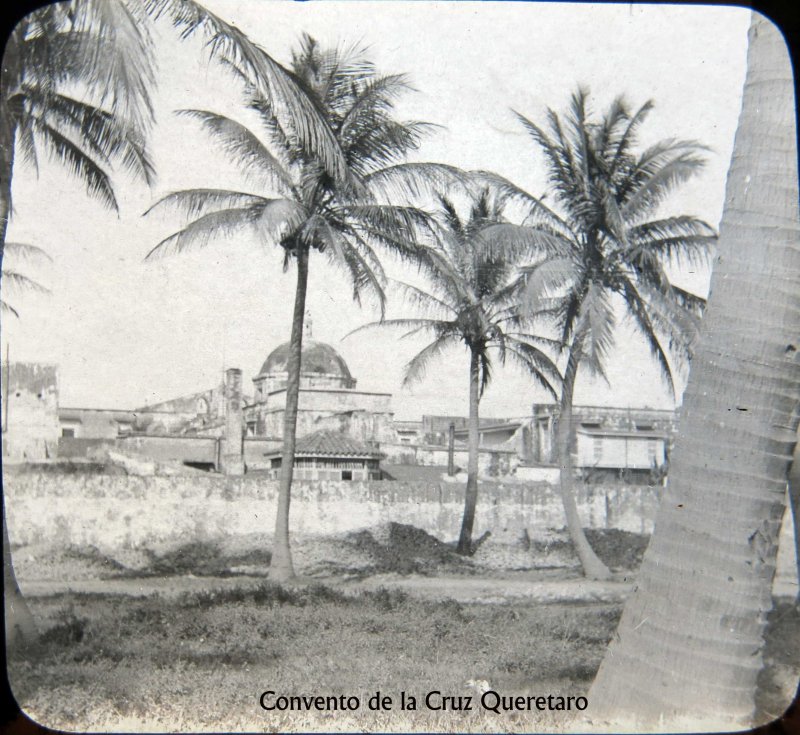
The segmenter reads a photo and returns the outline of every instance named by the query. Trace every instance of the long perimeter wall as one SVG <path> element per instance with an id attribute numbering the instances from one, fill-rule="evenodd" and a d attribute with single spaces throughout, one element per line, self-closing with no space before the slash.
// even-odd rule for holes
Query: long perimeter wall
<path id="1" fill-rule="evenodd" d="M 103 551 L 146 548 L 160 550 L 202 540 L 272 532 L 277 504 L 277 482 L 254 477 L 227 478 L 217 475 L 173 476 L 74 475 L 29 472 L 4 474 L 4 489 L 12 545 L 44 544 L 57 546 L 92 545 Z M 461 521 L 464 489 L 462 483 L 348 482 L 321 481 L 295 484 L 292 495 L 291 532 L 306 536 L 339 534 L 393 521 L 417 526 L 446 541 L 457 538 Z M 550 484 L 482 483 L 477 511 L 475 537 L 489 529 L 497 540 L 517 541 L 526 529 L 531 539 L 546 538 L 548 531 L 565 527 L 560 497 Z M 651 533 L 658 497 L 659 488 L 584 486 L 578 491 L 578 505 L 585 527 L 616 528 L 638 533 Z"/>

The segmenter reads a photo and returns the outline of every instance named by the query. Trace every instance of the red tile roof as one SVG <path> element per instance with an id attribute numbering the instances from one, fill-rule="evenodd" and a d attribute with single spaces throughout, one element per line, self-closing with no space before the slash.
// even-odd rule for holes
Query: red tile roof
<path id="1" fill-rule="evenodd" d="M 339 432 L 328 430 L 322 430 L 297 438 L 295 449 L 295 457 L 316 457 L 320 456 L 343 457 L 380 458 L 380 454 L 377 450 Z M 268 452 L 266 456 L 277 456 L 281 455 L 281 449 Z"/>

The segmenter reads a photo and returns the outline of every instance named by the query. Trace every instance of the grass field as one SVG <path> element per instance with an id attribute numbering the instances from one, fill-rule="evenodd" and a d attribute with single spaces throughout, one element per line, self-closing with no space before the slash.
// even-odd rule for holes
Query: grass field
<path id="1" fill-rule="evenodd" d="M 543 544 L 504 546 L 491 539 L 469 560 L 455 554 L 452 547 L 412 526 L 390 525 L 340 537 L 294 541 L 295 558 L 304 581 L 288 588 L 272 584 L 263 576 L 270 560 L 264 547 L 225 543 L 195 543 L 161 554 L 139 553 L 110 558 L 89 547 L 57 551 L 30 547 L 14 550 L 15 568 L 42 636 L 39 645 L 9 660 L 9 680 L 20 705 L 33 719 L 54 729 L 78 731 L 348 731 L 553 732 L 591 729 L 581 711 L 490 711 L 480 707 L 481 692 L 489 689 L 502 696 L 585 696 L 618 622 L 626 592 L 647 540 L 624 532 L 593 532 L 591 543 L 616 573 L 617 581 L 595 586 L 581 579 L 571 546 L 558 538 Z M 770 615 L 758 701 L 758 721 L 773 719 L 783 712 L 797 685 L 800 615 L 796 606 L 784 600 Z M 258 701 L 267 689 L 279 696 L 357 696 L 358 711 L 264 711 Z M 470 710 L 433 711 L 424 705 L 427 692 L 440 691 L 429 703 L 439 707 L 443 697 L 472 698 Z M 378 691 L 394 700 L 391 711 L 371 711 L 367 701 Z M 399 709 L 400 692 L 416 697 L 417 710 Z"/>
<path id="2" fill-rule="evenodd" d="M 33 611 L 46 630 L 38 649 L 10 662 L 10 682 L 19 702 L 30 717 L 50 727 L 69 730 L 307 730 L 551 731 L 566 728 L 570 712 L 488 712 L 480 708 L 480 693 L 466 682 L 477 679 L 500 694 L 584 696 L 619 618 L 619 604 L 474 605 L 416 600 L 400 592 L 383 590 L 346 595 L 321 585 L 289 589 L 266 583 L 254 590 L 186 594 L 174 599 L 68 594 L 32 600 Z M 265 712 L 258 703 L 262 692 L 269 689 L 288 695 L 344 695 L 360 697 L 358 712 Z M 452 696 L 473 696 L 471 712 L 434 712 L 424 708 L 424 696 L 433 689 Z M 396 702 L 391 712 L 368 711 L 367 699 L 378 690 Z M 417 711 L 399 711 L 400 691 L 417 697 Z"/>

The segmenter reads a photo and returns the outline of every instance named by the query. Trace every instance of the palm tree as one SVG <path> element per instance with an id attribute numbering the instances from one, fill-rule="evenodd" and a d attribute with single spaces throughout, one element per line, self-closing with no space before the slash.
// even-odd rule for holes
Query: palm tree
<path id="1" fill-rule="evenodd" d="M 464 511 L 457 552 L 467 555 L 473 553 L 472 536 L 478 493 L 479 411 L 480 400 L 491 379 L 494 353 L 503 364 L 508 357 L 521 366 L 554 397 L 560 377 L 558 369 L 541 347 L 558 347 L 558 342 L 524 332 L 523 318 L 518 307 L 518 266 L 539 255 L 535 240 L 526 229 L 507 222 L 502 215 L 505 198 L 492 196 L 487 188 L 473 200 L 468 218 L 462 219 L 453 203 L 445 197 L 439 196 L 438 226 L 434 243 L 417 252 L 418 262 L 431 283 L 431 292 L 406 283 L 399 283 L 406 301 L 424 310 L 429 316 L 381 320 L 358 329 L 384 325 L 410 329 L 406 336 L 427 332 L 435 338 L 407 364 L 404 380 L 406 385 L 422 379 L 431 361 L 440 356 L 447 348 L 464 344 L 469 354 L 468 474 Z"/>
<path id="2" fill-rule="evenodd" d="M 753 12 L 749 36 L 748 61 L 741 111 L 729 170 L 717 258 L 712 273 L 710 295 L 683 402 L 667 486 L 633 594 L 627 602 L 620 623 L 588 696 L 595 725 L 611 719 L 614 729 L 720 731 L 752 726 L 766 615 L 770 608 L 778 529 L 783 512 L 787 477 L 800 413 L 800 363 L 797 359 L 800 318 L 800 229 L 794 87 L 791 63 L 780 31 L 763 16 Z"/>
<path id="3" fill-rule="evenodd" d="M 154 81 L 151 44 L 141 3 L 118 0 L 74 0 L 68 3 L 53 4 L 29 14 L 15 28 L 7 42 L 2 71 L 2 92 L 0 96 L 0 242 L 4 242 L 12 209 L 11 182 L 17 149 L 37 171 L 42 152 L 65 165 L 70 171 L 84 181 L 88 192 L 114 211 L 118 206 L 112 182 L 113 165 L 118 164 L 150 184 L 155 176 L 145 145 L 145 136 L 152 119 L 149 91 Z"/>
<path id="4" fill-rule="evenodd" d="M 28 257 L 47 257 L 38 247 L 5 241 L 12 210 L 12 178 L 17 150 L 37 170 L 42 152 L 60 162 L 84 182 L 89 193 L 114 210 L 118 209 L 111 178 L 114 162 L 150 183 L 154 174 L 143 141 L 152 116 L 148 90 L 153 80 L 149 37 L 142 22 L 143 5 L 116 0 L 74 0 L 68 3 L 52 4 L 23 17 L 8 38 L 2 62 L 2 82 L 0 94 L 0 262 L 6 254 Z M 33 642 L 37 631 L 14 574 L 4 513 L 3 536 L 6 637 L 8 647 Z M 6 267 L 2 274 L 4 285 L 39 290 L 45 289 L 19 271 Z M 0 302 L 3 314 L 17 315 L 16 309 L 7 301 Z"/>
<path id="5" fill-rule="evenodd" d="M 240 166 L 251 191 L 196 189 L 169 193 L 150 209 L 172 206 L 185 212 L 189 224 L 157 245 L 148 258 L 207 245 L 212 239 L 247 231 L 263 245 L 283 248 L 285 268 L 295 262 L 297 275 L 290 343 L 281 477 L 271 573 L 273 579 L 288 579 L 294 576 L 289 543 L 288 519 L 293 468 L 303 326 L 310 254 L 315 251 L 346 272 L 353 289 L 353 298 L 359 302 L 364 292 L 376 297 L 383 315 L 385 275 L 373 246 L 378 245 L 408 257 L 414 252 L 417 233 L 430 228 L 429 216 L 414 207 L 387 203 L 386 194 L 402 192 L 413 194 L 433 181 L 458 179 L 456 171 L 444 165 L 396 163 L 409 151 L 415 149 L 428 126 L 418 122 L 399 122 L 393 118 L 394 99 L 409 87 L 403 75 L 380 75 L 358 50 L 323 50 L 307 35 L 293 57 L 292 74 L 326 122 L 346 164 L 345 175 L 337 180 L 326 169 L 319 157 L 306 148 L 302 140 L 279 120 L 273 105 L 234 57 L 225 61 L 244 84 L 247 106 L 257 113 L 262 137 L 235 120 L 210 111 L 186 110 L 180 113 L 199 121 L 225 153 Z"/>
<path id="6" fill-rule="evenodd" d="M 687 357 L 704 301 L 670 282 L 667 266 L 704 260 L 716 238 L 710 225 L 691 215 L 662 216 L 661 206 L 676 187 L 698 173 L 704 165 L 703 146 L 693 141 L 663 140 L 637 154 L 638 131 L 654 105 L 649 101 L 633 113 L 621 97 L 615 100 L 600 121 L 591 120 L 585 90 L 579 89 L 572 97 L 570 110 L 563 121 L 553 110 L 548 111 L 549 132 L 519 114 L 518 118 L 544 153 L 555 209 L 496 174 L 484 173 L 484 178 L 527 208 L 526 223 L 557 246 L 559 254 L 526 270 L 530 300 L 537 307 L 559 305 L 557 322 L 567 359 L 556 427 L 556 446 L 561 468 L 560 489 L 570 535 L 587 577 L 606 578 L 611 574 L 589 546 L 582 529 L 574 494 L 571 448 L 573 439 L 572 414 L 575 383 L 581 365 L 603 377 L 606 358 L 613 348 L 617 314 L 621 307 L 647 344 L 661 371 L 664 381 L 674 393 L 673 364 Z"/>

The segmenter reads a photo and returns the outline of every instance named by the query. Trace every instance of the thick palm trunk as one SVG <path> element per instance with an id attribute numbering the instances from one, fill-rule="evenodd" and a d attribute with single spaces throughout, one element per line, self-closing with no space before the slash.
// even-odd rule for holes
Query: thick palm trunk
<path id="1" fill-rule="evenodd" d="M 33 642 L 37 637 L 37 630 L 26 602 L 19 589 L 14 573 L 5 513 L 3 508 L 3 551 L 4 607 L 6 644 L 9 649 Z M 14 160 L 14 130 L 4 99 L 0 103 L 0 265 L 2 265 L 3 247 L 6 241 L 8 225 L 11 214 L 11 191 Z M 17 62 L 16 34 L 11 34 L 3 60 L 2 80 L 5 86 L 9 81 Z"/>
<path id="2" fill-rule="evenodd" d="M 297 279 L 287 371 L 288 371 L 282 457 L 274 543 L 270 569 L 270 578 L 277 581 L 291 580 L 294 576 L 289 537 L 289 517 L 296 437 L 303 332 L 308 275 L 309 251 L 304 245 L 298 245 L 297 258 Z"/>
<path id="3" fill-rule="evenodd" d="M 636 727 L 675 730 L 733 729 L 751 724 L 766 615 L 770 608 L 779 523 L 783 512 L 788 467 L 796 437 L 796 414 L 800 401 L 800 362 L 797 358 L 800 329 L 800 227 L 798 223 L 797 158 L 792 73 L 781 32 L 762 16 L 754 14 L 749 35 L 748 70 L 728 181 L 717 259 L 713 272 L 709 300 L 685 395 L 666 489 L 650 543 L 638 576 L 638 587 L 626 605 L 621 622 L 588 696 L 593 721 L 607 720 L 615 730 L 628 718 Z"/>
<path id="4" fill-rule="evenodd" d="M 469 395 L 468 450 L 468 472 L 463 519 L 457 549 L 458 553 L 468 555 L 472 554 L 472 534 L 476 510 L 478 491 L 479 420 L 480 384 L 480 357 L 477 351 L 472 348 L 470 360 Z"/>
<path id="5" fill-rule="evenodd" d="M 5 245 L 8 225 L 11 214 L 11 185 L 14 157 L 14 151 L 13 130 L 10 125 L 7 115 L 4 110 L 0 109 L 0 245 Z M 2 248 L 0 248 L 0 264 L 2 264 Z"/>
<path id="6" fill-rule="evenodd" d="M 4 95 L 0 100 L 0 244 L 5 244 L 8 225 L 11 214 L 11 184 L 14 161 L 15 135 L 13 125 Z M 17 76 L 17 69 L 19 58 L 19 28 L 9 38 L 2 61 L 2 75 L 0 79 L 3 89 L 7 90 L 13 78 Z M 2 261 L 2 252 L 0 248 L 0 264 Z"/>
<path id="7" fill-rule="evenodd" d="M 788 484 L 790 507 L 790 511 L 792 514 L 794 532 L 795 554 L 796 567 L 795 572 L 796 578 L 800 584 L 800 443 L 796 444 L 792 463 L 788 476 Z M 796 601 L 800 605 L 800 585 L 799 583 Z"/>
<path id="8" fill-rule="evenodd" d="M 6 515 L 4 511 L 2 520 L 3 532 L 3 560 L 4 582 L 4 606 L 6 645 L 9 650 L 33 643 L 37 638 L 37 630 L 26 602 L 19 589 L 15 576 L 12 563 L 10 545 L 6 521 Z"/>
<path id="9" fill-rule="evenodd" d="M 582 347 L 582 337 L 578 334 L 573 341 L 562 385 L 559 414 L 556 426 L 556 441 L 557 455 L 560 466 L 560 492 L 570 538 L 581 563 L 585 577 L 592 579 L 607 579 L 611 577 L 611 573 L 607 566 L 602 562 L 590 546 L 583 530 L 576 503 L 574 485 L 574 470 L 571 449 L 573 433 L 573 406 L 574 390 Z"/>

